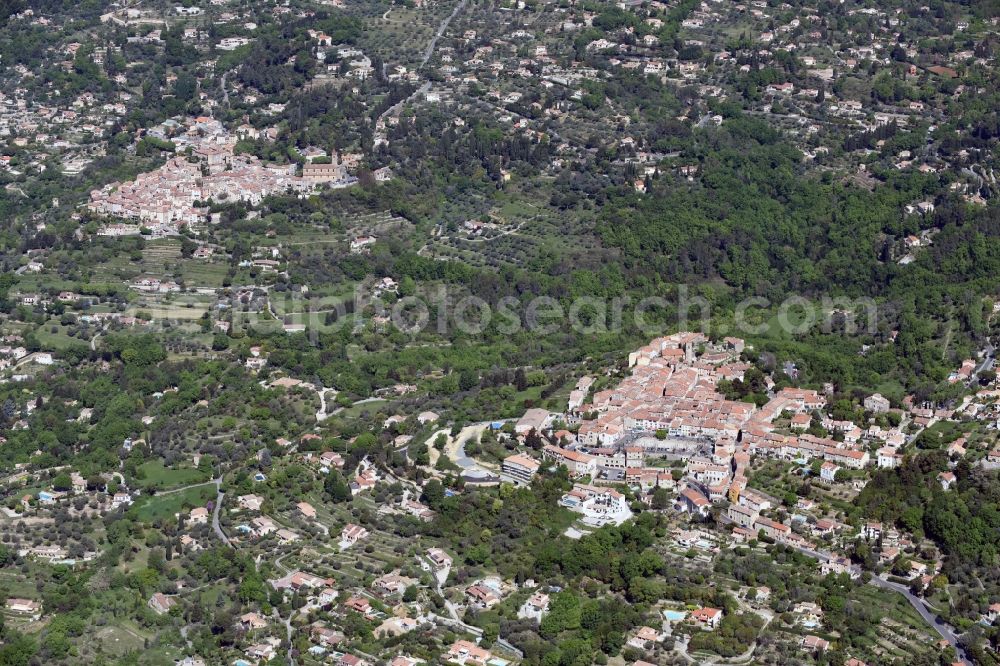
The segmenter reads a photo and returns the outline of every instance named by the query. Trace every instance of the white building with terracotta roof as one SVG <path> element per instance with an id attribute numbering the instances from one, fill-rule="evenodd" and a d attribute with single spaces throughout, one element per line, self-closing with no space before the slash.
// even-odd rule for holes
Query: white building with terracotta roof
<path id="1" fill-rule="evenodd" d="M 561 505 L 584 515 L 584 522 L 595 525 L 614 524 L 619 525 L 633 516 L 625 496 L 612 488 L 579 484 L 575 484 L 572 490 L 564 495 L 560 501 Z"/>
<path id="2" fill-rule="evenodd" d="M 577 476 L 594 475 L 597 470 L 596 462 L 594 456 L 581 452 L 550 445 L 546 445 L 543 450 L 543 458 L 550 460 L 557 465 L 562 465 L 566 466 L 572 476 Z"/>
<path id="3" fill-rule="evenodd" d="M 516 482 L 524 484 L 529 484 L 539 468 L 539 463 L 535 460 L 524 454 L 515 454 L 504 459 L 502 465 L 502 472 Z"/>

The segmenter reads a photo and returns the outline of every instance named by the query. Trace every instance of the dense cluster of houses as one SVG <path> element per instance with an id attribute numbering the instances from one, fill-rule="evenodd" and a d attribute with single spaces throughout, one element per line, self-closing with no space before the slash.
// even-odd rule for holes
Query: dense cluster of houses
<path id="1" fill-rule="evenodd" d="M 684 332 L 656 339 L 629 355 L 630 374 L 612 388 L 594 391 L 592 378 L 582 378 L 570 396 L 566 413 L 556 414 L 534 407 L 515 423 L 512 435 L 524 443 L 534 433 L 540 433 L 549 441 L 542 446 L 540 460 L 528 451 L 514 453 L 502 461 L 503 479 L 518 484 L 530 484 L 544 465 L 563 466 L 577 482 L 559 504 L 581 514 L 584 527 L 620 523 L 631 516 L 628 498 L 614 488 L 625 485 L 648 503 L 654 490 L 665 489 L 674 509 L 698 520 L 715 519 L 739 543 L 764 537 L 811 553 L 838 538 L 848 539 L 858 531 L 816 512 L 816 503 L 803 497 L 789 510 L 786 498 L 776 498 L 748 484 L 752 466 L 776 459 L 832 488 L 839 486 L 860 490 L 871 478 L 863 471 L 872 467 L 891 469 L 902 464 L 904 447 L 924 428 L 966 414 L 987 415 L 996 409 L 997 390 L 983 389 L 965 399 L 957 409 L 933 409 L 915 404 L 908 396 L 897 406 L 877 392 L 860 401 L 870 420 L 867 427 L 828 416 L 828 386 L 822 391 L 775 385 L 771 377 L 760 379 L 770 397 L 761 405 L 730 400 L 719 392 L 720 381 L 743 380 L 750 366 L 739 358 L 746 346 L 742 339 L 728 338 L 714 343 L 701 334 Z M 895 531 L 873 524 L 860 531 L 860 537 L 876 542 L 879 562 L 890 563 L 899 557 L 901 546 L 913 547 Z M 823 572 L 859 575 L 859 569 L 838 555 L 821 557 Z M 955 460 L 967 455 L 965 437 L 947 443 L 947 453 Z M 928 585 L 938 567 L 933 562 L 916 564 L 923 586 Z M 958 480 L 953 470 L 936 476 L 942 490 L 954 490 Z M 1000 448 L 976 463 L 988 469 L 1000 468 Z M 894 412 L 893 426 L 876 425 L 875 418 Z M 974 375 L 967 362 L 959 371 L 968 382 Z M 689 540 L 685 548 L 707 542 L 703 536 Z M 675 462 L 669 469 L 661 464 L 664 459 Z"/>
<path id="2" fill-rule="evenodd" d="M 187 156 L 179 155 L 170 159 L 161 167 L 151 172 L 141 174 L 133 181 L 125 183 L 111 183 L 91 192 L 87 208 L 96 215 L 120 218 L 144 225 L 157 232 L 165 233 L 184 225 L 194 225 L 204 221 L 207 215 L 207 203 L 213 201 L 240 201 L 258 205 L 267 195 L 288 191 L 306 191 L 323 182 L 336 186 L 346 186 L 354 182 L 341 165 L 307 165 L 303 175 L 298 175 L 294 166 L 266 166 L 253 156 L 237 155 L 234 150 L 237 140 L 219 121 L 208 117 L 198 117 L 172 129 L 179 133 L 151 132 L 169 138 L 179 152 L 183 151 Z M 102 235 L 123 235 L 139 231 L 130 225 L 112 224 L 101 230 Z"/>
<path id="3" fill-rule="evenodd" d="M 831 519 L 811 517 L 814 507 L 805 497 L 792 507 L 749 485 L 750 465 L 773 458 L 813 469 L 822 484 L 865 483 L 861 469 L 898 467 L 914 429 L 963 416 L 1000 423 L 998 392 L 984 388 L 952 411 L 903 402 L 902 411 L 912 430 L 836 420 L 827 414 L 827 391 L 777 387 L 765 377 L 770 399 L 762 405 L 730 399 L 721 384 L 743 379 L 752 366 L 740 358 L 746 344 L 736 337 L 714 342 L 700 333 L 683 332 L 655 339 L 629 356 L 630 375 L 615 387 L 594 391 L 594 379 L 584 376 L 570 393 L 565 414 L 530 408 L 512 429 L 520 441 L 541 433 L 548 439 L 537 454 L 524 450 L 502 460 L 502 479 L 527 486 L 545 465 L 565 466 L 576 483 L 559 501 L 589 527 L 621 523 L 633 515 L 625 485 L 644 501 L 666 489 L 673 507 L 699 520 L 714 517 L 739 542 L 762 537 L 807 550 L 849 528 Z M 705 51 L 704 58 L 680 59 L 663 55 L 656 32 L 671 6 L 656 1 L 624 5 L 643 25 L 610 30 L 582 46 L 607 69 L 569 59 L 572 41 L 564 37 L 592 27 L 597 14 L 588 6 L 562 7 L 559 23 L 540 21 L 541 32 L 521 27 L 499 38 L 471 28 L 446 35 L 432 62 L 439 74 L 413 99 L 435 105 L 472 87 L 485 88 L 481 100 L 511 132 L 532 142 L 550 141 L 540 123 L 564 118 L 583 103 L 586 84 L 613 71 L 635 72 L 695 88 L 701 99 L 725 99 L 724 77 L 751 71 L 745 56 L 722 47 L 716 29 L 738 15 L 757 26 L 755 57 L 764 61 L 779 50 L 796 53 L 803 75 L 763 85 L 761 103 L 771 112 L 787 102 L 806 160 L 821 160 L 828 150 L 814 139 L 824 128 L 810 113 L 817 110 L 859 130 L 906 125 L 927 116 L 923 100 L 880 105 L 870 96 L 855 100 L 831 84 L 873 62 L 885 64 L 905 56 L 910 77 L 954 78 L 960 68 L 992 64 L 993 56 L 974 52 L 927 55 L 901 33 L 901 9 L 850 8 L 847 16 L 868 15 L 881 26 L 869 38 L 828 47 L 820 14 L 806 7 L 786 21 L 767 2 L 702 3 L 682 21 L 682 45 Z M 209 220 L 208 203 L 239 201 L 255 205 L 271 194 L 353 185 L 361 154 L 328 154 L 314 145 L 296 149 L 305 166 L 272 166 L 236 151 L 237 140 L 277 140 L 278 126 L 228 128 L 211 116 L 166 121 L 138 136 L 174 152 L 163 166 L 126 183 L 113 183 L 92 191 L 86 209 L 94 215 L 122 220 L 102 226 L 100 235 L 165 234 Z M 62 171 L 72 176 L 103 153 L 102 140 L 135 103 L 122 74 L 112 77 L 116 98 L 104 101 L 87 91 L 60 105 L 38 101 L 24 89 L 0 93 L 0 134 L 18 149 L 31 148 L 31 156 L 0 154 L 0 171 L 19 178 L 26 170 L 44 171 L 46 155 L 61 154 Z M 376 636 L 400 635 L 429 620 L 405 607 L 390 617 L 380 609 L 417 582 L 393 569 L 363 588 L 338 590 L 336 580 L 298 569 L 268 582 L 276 593 L 304 600 L 303 608 L 355 613 L 380 623 Z M 287 516 L 278 515 L 263 497 L 251 493 L 238 496 L 233 512 L 243 520 L 231 542 L 272 539 L 285 546 L 323 524 L 314 505 L 298 497 Z M 326 77 L 358 82 L 374 75 L 376 64 L 357 47 L 335 44 L 330 36 L 312 29 L 308 34 Z M 618 166 L 638 166 L 634 187 L 643 193 L 666 159 L 635 132 L 617 138 Z M 253 662 L 279 657 L 280 643 L 267 616 L 250 610 L 237 619 L 248 639 L 242 649 Z M 306 626 L 314 657 L 349 666 L 369 664 L 367 657 L 336 651 L 345 636 L 318 620 Z M 467 609 L 487 610 L 504 601 L 518 586 L 488 575 L 457 590 Z M 211 0 L 212 20 L 233 29 L 209 47 L 229 52 L 250 44 L 256 26 L 244 14 L 214 9 L 224 0 Z M 894 561 L 911 543 L 890 526 L 867 522 L 858 535 L 873 545 L 882 564 Z M 52 507 L 88 491 L 86 481 L 73 472 L 71 492 L 47 488 L 21 498 L 22 510 Z M 471 640 L 456 640 L 441 658 L 457 664 L 503 664 L 505 660 Z M 948 157 L 902 150 L 891 157 L 894 167 L 932 173 L 947 166 Z M 345 466 L 340 453 L 303 451 L 296 458 L 322 475 Z M 325 535 L 345 549 L 373 538 L 366 526 L 348 522 Z M 149 10 L 131 7 L 108 11 L 101 23 L 134 28 L 150 20 Z M 366 460 L 348 482 L 353 496 L 371 491 L 385 476 Z M 518 617 L 540 621 L 549 612 L 550 594 L 534 589 L 518 610 Z M 415 120 L 391 109 L 375 120 L 374 145 L 387 144 L 392 129 Z M 66 546 L 46 544 L 20 548 L 19 556 L 52 563 L 69 560 Z M 429 548 L 419 559 L 443 584 L 454 561 L 443 549 Z M 562 169 L 587 153 L 563 138 L 554 143 L 550 169 Z M 815 603 L 801 602 L 790 613 L 805 632 L 821 624 L 823 611 Z M 705 630 L 717 629 L 724 616 L 720 608 L 699 608 L 682 615 Z M 664 640 L 664 631 L 643 625 L 629 634 L 627 644 L 637 650 Z M 171 293 L 182 288 L 172 280 L 139 276 L 130 286 L 148 293 Z M 940 568 L 937 562 L 912 561 L 904 576 L 928 586 Z M 434 511 L 406 495 L 387 509 L 431 521 Z M 152 613 L 177 614 L 181 596 L 157 592 L 146 601 Z M 28 352 L 17 339 L 0 348 L 0 370 L 23 362 Z M 38 620 L 43 604 L 29 599 L 9 598 L 7 612 Z M 286 107 L 249 89 L 241 97 L 262 113 L 279 115 Z M 391 81 L 419 83 L 415 69 L 389 63 L 379 74 Z M 858 575 L 852 563 L 833 555 L 820 563 L 822 573 Z M 131 44 L 163 45 L 161 30 L 149 26 L 127 37 Z M 182 516 L 188 529 L 210 523 L 210 508 L 200 505 Z M 893 412 L 891 400 L 874 393 L 862 405 L 871 415 Z M 348 246 L 353 254 L 369 253 L 377 237 L 356 232 Z M 108 496 L 104 508 L 126 508 L 136 495 L 122 487 Z M 724 119 L 694 107 L 676 120 L 720 124 Z M 967 358 L 948 380 L 956 383 L 974 380 L 977 362 Z M 924 232 L 901 239 L 909 256 L 932 241 L 932 234 Z M 500 228 L 494 222 L 466 221 L 464 231 L 477 237 Z M 194 25 L 184 29 L 185 43 L 206 46 L 210 35 Z M 253 373 L 266 369 L 268 356 L 256 348 L 244 364 Z M 120 55 L 119 46 L 99 47 L 89 56 L 96 64 Z M 905 214 L 931 216 L 935 204 L 926 200 L 910 203 Z M 821 653 L 830 646 L 824 639 L 805 633 L 802 648 Z M 23 292 L 19 305 L 45 309 L 52 300 Z M 386 276 L 372 288 L 376 296 L 398 292 L 398 283 Z M 942 491 L 951 492 L 958 482 L 955 472 L 943 471 L 936 477 Z M 202 16 L 202 7 L 175 7 L 171 19 Z M 43 27 L 48 19 L 26 10 L 12 18 Z M 679 534 L 677 541 L 693 549 L 706 539 L 699 533 Z M 275 271 L 280 263 L 273 257 L 248 260 L 248 265 Z M 42 273 L 46 264 L 31 256 L 18 273 Z M 117 313 L 91 313 L 94 321 L 136 322 Z M 60 55 L 69 67 L 83 45 L 73 42 Z M 32 405 L 26 404 L 11 427 L 27 428 Z M 965 438 L 947 444 L 951 457 L 965 456 Z M 1000 449 L 978 462 L 985 468 L 1000 468 Z M 697 176 L 697 165 L 674 167 L 682 179 Z M 982 203 L 977 192 L 956 182 L 966 200 Z M 439 415 L 427 411 L 416 417 L 421 426 L 436 422 Z M 189 532 L 179 538 L 184 549 L 201 548 Z M 415 666 L 420 660 L 398 655 L 392 666 Z M 372 174 L 377 182 L 390 179 L 393 171 L 383 167 Z M 29 359 L 42 366 L 54 363 L 44 351 Z M 302 383 L 282 377 L 270 385 L 291 388 Z M 210 259 L 213 248 L 202 246 L 194 257 Z M 986 620 L 1000 619 L 1000 605 L 992 605 Z M 955 96 L 977 91 L 958 84 Z M 13 71 L 27 79 L 30 73 L 18 64 Z M 387 429 L 405 419 L 389 417 Z M 274 16 L 294 9 L 276 6 Z M 209 110 L 216 100 L 201 99 Z"/>

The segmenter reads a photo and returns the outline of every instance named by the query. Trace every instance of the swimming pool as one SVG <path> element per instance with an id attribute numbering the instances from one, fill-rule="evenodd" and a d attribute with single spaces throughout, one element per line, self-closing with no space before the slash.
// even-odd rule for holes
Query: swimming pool
<path id="1" fill-rule="evenodd" d="M 663 614 L 666 620 L 673 622 L 678 622 L 682 620 L 686 617 L 686 613 L 681 611 L 669 610 L 664 610 Z"/>

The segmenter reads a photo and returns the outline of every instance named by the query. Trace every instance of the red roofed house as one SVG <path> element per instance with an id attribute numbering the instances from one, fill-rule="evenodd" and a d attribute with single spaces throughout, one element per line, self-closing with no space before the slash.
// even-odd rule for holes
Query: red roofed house
<path id="1" fill-rule="evenodd" d="M 177 600 L 161 593 L 157 592 L 149 599 L 148 606 L 158 614 L 164 614 L 170 611 L 171 608 L 177 604 Z"/>
<path id="2" fill-rule="evenodd" d="M 701 608 L 691 612 L 691 618 L 696 622 L 700 624 L 703 628 L 711 630 L 717 628 L 723 617 L 723 610 L 715 608 Z"/>
<path id="3" fill-rule="evenodd" d="M 453 644 L 445 655 L 448 661 L 465 666 L 485 666 L 492 657 L 490 652 L 466 640 L 459 640 Z"/>
<path id="4" fill-rule="evenodd" d="M 686 488 L 680 492 L 678 503 L 680 509 L 695 514 L 702 516 L 707 516 L 711 506 L 710 502 L 700 493 L 692 488 Z"/>
<path id="5" fill-rule="evenodd" d="M 343 604 L 348 608 L 366 616 L 372 612 L 372 607 L 368 599 L 358 596 L 352 596 Z"/>

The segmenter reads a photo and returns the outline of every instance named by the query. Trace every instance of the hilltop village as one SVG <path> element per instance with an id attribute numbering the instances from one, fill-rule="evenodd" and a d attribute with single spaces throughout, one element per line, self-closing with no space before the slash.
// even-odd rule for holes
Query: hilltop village
<path id="1" fill-rule="evenodd" d="M 948 432 L 971 419 L 996 429 L 996 389 L 974 391 L 957 409 L 935 410 L 906 400 L 898 406 L 877 393 L 863 398 L 846 419 L 832 386 L 820 391 L 781 385 L 752 361 L 754 351 L 738 337 L 712 340 L 699 333 L 683 332 L 658 338 L 628 355 L 620 380 L 609 382 L 588 375 L 577 379 L 561 412 L 532 407 L 519 418 L 472 424 L 448 431 L 436 413 L 393 414 L 380 426 L 406 461 L 386 467 L 373 451 L 331 448 L 328 437 L 307 432 L 296 438 L 281 437 L 257 450 L 250 464 L 217 477 L 213 454 L 197 453 L 172 471 L 146 454 L 151 442 L 130 438 L 119 444 L 125 471 L 86 476 L 65 467 L 27 466 L 4 483 L 42 488 L 7 504 L 6 519 L 29 527 L 10 543 L 19 559 L 78 570 L 93 563 L 103 550 L 88 534 L 44 529 L 72 515 L 79 525 L 118 513 L 171 527 L 150 553 L 150 565 L 176 574 L 149 588 L 148 610 L 163 617 L 185 618 L 200 601 L 197 573 L 213 558 L 247 554 L 270 565 L 240 585 L 241 607 L 222 630 L 234 633 L 228 650 L 248 663 L 271 660 L 289 648 L 324 663 L 420 663 L 412 653 L 394 655 L 390 637 L 421 636 L 419 655 L 430 649 L 442 663 L 499 664 L 523 660 L 523 649 L 497 637 L 487 642 L 483 620 L 502 607 L 545 630 L 548 615 L 565 600 L 559 585 L 513 575 L 501 559 L 494 569 L 463 554 L 434 528 L 450 512 L 448 496 L 499 492 L 501 505 L 523 493 L 542 495 L 564 538 L 584 543 L 601 529 L 627 530 L 655 515 L 665 528 L 667 557 L 715 566 L 739 549 L 800 555 L 822 576 L 844 577 L 852 585 L 868 585 L 924 610 L 940 588 L 946 557 L 931 542 L 882 522 L 861 520 L 843 508 L 880 474 L 895 471 L 932 431 Z M 688 594 L 645 601 L 642 621 L 626 631 L 626 653 L 653 657 L 713 644 L 710 637 L 733 623 L 770 631 L 795 654 L 821 655 L 839 640 L 820 603 L 802 603 L 759 584 L 714 587 L 709 603 L 698 606 Z M 950 440 L 934 485 L 944 499 L 957 493 L 957 469 L 1000 467 L 1000 450 L 985 449 L 980 437 Z M 11 598 L 6 605 L 13 617 L 41 621 L 49 610 L 37 599 Z M 319 389 L 287 377 L 268 381 L 273 390 L 292 395 Z M 974 383 L 982 366 L 971 361 L 955 372 L 954 382 Z M 186 484 L 176 501 L 156 487 L 175 476 Z M 86 424 L 94 411 L 64 400 L 67 414 Z M 168 393 L 149 395 L 149 427 Z M 27 408 L 17 428 L 31 432 L 39 410 Z M 266 369 L 267 352 L 256 349 L 246 365 Z M 958 645 L 943 632 L 934 639 L 943 654 Z M 425 444 L 403 425 L 414 422 Z M 413 530 L 422 536 L 409 544 L 403 534 Z M 992 605 L 982 619 L 992 622 Z"/>
<path id="2" fill-rule="evenodd" d="M 140 234 L 145 230 L 152 237 L 176 234 L 184 227 L 208 222 L 210 202 L 245 202 L 251 205 L 258 205 L 269 195 L 292 192 L 307 193 L 324 183 L 332 187 L 348 187 L 359 181 L 348 174 L 347 163 L 314 163 L 309 159 L 299 174 L 294 166 L 264 166 L 253 156 L 238 156 L 233 152 L 239 136 L 255 137 L 257 133 L 248 126 L 238 127 L 236 136 L 229 135 L 219 121 L 200 116 L 183 124 L 167 122 L 147 135 L 168 143 L 176 150 L 188 153 L 188 157 L 173 157 L 155 171 L 140 175 L 134 182 L 112 183 L 92 192 L 86 210 L 95 215 L 122 219 L 128 222 L 105 225 L 98 230 L 98 235 L 113 236 Z M 388 169 L 375 173 L 376 180 L 389 180 Z M 347 156 L 347 162 L 356 167 L 358 158 Z"/>

